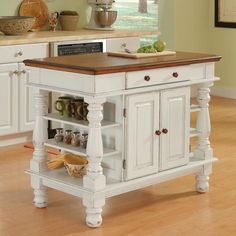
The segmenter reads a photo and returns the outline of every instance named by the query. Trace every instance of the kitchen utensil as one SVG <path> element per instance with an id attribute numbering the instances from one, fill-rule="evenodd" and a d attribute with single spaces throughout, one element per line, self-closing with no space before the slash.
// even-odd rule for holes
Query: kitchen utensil
<path id="1" fill-rule="evenodd" d="M 0 17 L 0 31 L 7 35 L 17 35 L 27 33 L 32 27 L 35 21 L 35 19 L 34 17 L 30 17 L 12 16 L 2 16 L 4 17 Z"/>
<path id="2" fill-rule="evenodd" d="M 120 52 L 107 52 L 108 55 L 111 56 L 121 57 L 137 59 L 141 58 L 154 57 L 165 56 L 170 55 L 174 55 L 177 53 L 173 51 L 162 51 L 164 52 L 150 53 L 136 53 Z"/>
<path id="3" fill-rule="evenodd" d="M 117 11 L 107 10 L 101 10 L 99 11 L 95 11 L 95 22 L 102 27 L 110 27 L 115 21 L 117 17 Z"/>
<path id="4" fill-rule="evenodd" d="M 107 15 L 110 15 L 107 17 L 106 15 L 106 20 L 104 15 L 103 17 L 101 12 L 98 17 L 96 12 L 101 11 L 111 11 L 114 1 L 115 0 L 88 0 L 88 2 L 91 6 L 92 8 L 90 20 L 87 26 L 85 27 L 88 29 L 99 30 L 103 30 L 110 31 L 115 29 L 112 26 L 111 28 L 112 23 L 114 23 L 115 19 L 113 22 L 114 14 L 116 13 L 108 13 Z M 113 18 L 112 15 L 112 14 L 113 14 Z"/>
<path id="5" fill-rule="evenodd" d="M 49 15 L 48 14 L 48 10 L 47 5 L 42 1 L 44 0 L 24 0 L 20 6 L 19 11 L 19 15 L 22 16 L 31 16 L 36 18 L 34 25 L 33 25 L 32 29 L 37 30 L 39 30 L 48 23 L 48 19 Z"/>

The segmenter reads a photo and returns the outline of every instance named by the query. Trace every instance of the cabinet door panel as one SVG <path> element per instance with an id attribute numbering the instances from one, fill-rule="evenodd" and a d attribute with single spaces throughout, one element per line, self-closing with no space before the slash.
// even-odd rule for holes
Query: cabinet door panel
<path id="1" fill-rule="evenodd" d="M 189 88 L 181 88 L 162 92 L 161 95 L 161 129 L 167 129 L 168 132 L 166 134 L 162 132 L 161 139 L 161 151 L 160 166 L 160 170 L 164 170 L 187 164 L 189 160 L 189 154 L 188 150 L 189 146 L 189 134 L 190 124 L 189 120 L 190 98 L 190 92 Z"/>
<path id="2" fill-rule="evenodd" d="M 1 110 L 0 121 L 0 136 L 9 134 L 16 133 L 18 128 L 18 81 L 17 76 L 12 73 L 18 69 L 17 64 L 13 63 L 14 64 L 8 64 L 0 65 L 0 106 Z"/>
<path id="3" fill-rule="evenodd" d="M 127 97 L 127 112 L 126 135 L 126 179 L 131 179 L 143 176 L 154 173 L 158 172 L 158 164 L 159 138 L 155 134 L 155 130 L 159 129 L 159 117 L 158 113 L 159 107 L 159 93 L 149 93 L 147 94 L 132 95 Z"/>
<path id="4" fill-rule="evenodd" d="M 23 63 L 19 63 L 19 71 L 21 72 L 20 79 L 20 132 L 33 130 L 34 126 L 35 115 L 34 102 L 34 94 L 36 89 L 31 87 L 26 87 L 26 83 L 29 82 L 29 78 L 32 77 L 37 81 L 37 78 L 38 74 L 32 74 L 32 72 L 30 69 L 30 67 L 26 67 Z"/>

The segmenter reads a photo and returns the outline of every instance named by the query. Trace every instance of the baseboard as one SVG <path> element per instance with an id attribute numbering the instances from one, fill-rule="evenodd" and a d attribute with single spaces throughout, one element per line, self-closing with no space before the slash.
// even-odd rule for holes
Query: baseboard
<path id="1" fill-rule="evenodd" d="M 19 133 L 15 134 L 2 136 L 0 138 L 0 147 L 4 147 L 6 146 L 13 145 L 17 144 L 24 143 L 32 141 L 32 131 L 30 132 Z"/>
<path id="2" fill-rule="evenodd" d="M 211 88 L 211 95 L 216 96 L 223 97 L 227 98 L 236 99 L 236 87 L 225 87 L 217 85 L 216 85 Z"/>

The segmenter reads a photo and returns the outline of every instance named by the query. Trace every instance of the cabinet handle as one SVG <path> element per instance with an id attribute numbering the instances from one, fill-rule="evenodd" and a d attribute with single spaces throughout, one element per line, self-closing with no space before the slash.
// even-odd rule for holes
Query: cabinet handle
<path id="1" fill-rule="evenodd" d="M 172 77 L 178 78 L 179 74 L 176 72 L 175 71 L 172 75 L 174 76 Z"/>
<path id="2" fill-rule="evenodd" d="M 26 74 L 26 70 L 22 70 L 21 72 L 22 74 Z"/>
<path id="3" fill-rule="evenodd" d="M 162 133 L 167 134 L 168 133 L 168 129 L 164 128 L 163 130 L 162 128 Z"/>
<path id="4" fill-rule="evenodd" d="M 150 81 L 151 77 L 150 79 L 150 76 L 145 76 L 144 79 L 146 81 Z"/>
<path id="5" fill-rule="evenodd" d="M 22 53 L 24 52 L 20 51 L 16 53 L 16 57 L 21 56 L 24 54 Z"/>
<path id="6" fill-rule="evenodd" d="M 127 46 L 127 44 L 126 43 L 122 43 L 121 46 L 122 48 L 126 48 Z"/>
<path id="7" fill-rule="evenodd" d="M 155 131 L 155 134 L 158 136 L 162 135 L 161 134 L 161 132 L 162 131 L 159 130 Z"/>

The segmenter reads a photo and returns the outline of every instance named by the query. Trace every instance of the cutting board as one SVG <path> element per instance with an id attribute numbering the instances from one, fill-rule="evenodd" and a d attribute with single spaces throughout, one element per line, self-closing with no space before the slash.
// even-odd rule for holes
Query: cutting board
<path id="1" fill-rule="evenodd" d="M 19 15 L 22 16 L 32 16 L 36 18 L 35 22 L 32 28 L 34 30 L 40 30 L 48 21 L 48 19 L 49 15 L 47 5 L 42 1 L 44 0 L 24 0 L 21 4 L 19 10 Z"/>
<path id="2" fill-rule="evenodd" d="M 154 57 L 161 56 L 174 55 L 177 53 L 173 51 L 162 51 L 164 52 L 150 53 L 135 53 L 119 52 L 108 52 L 107 54 L 110 56 L 122 57 L 129 58 L 137 59 L 142 58 Z"/>

